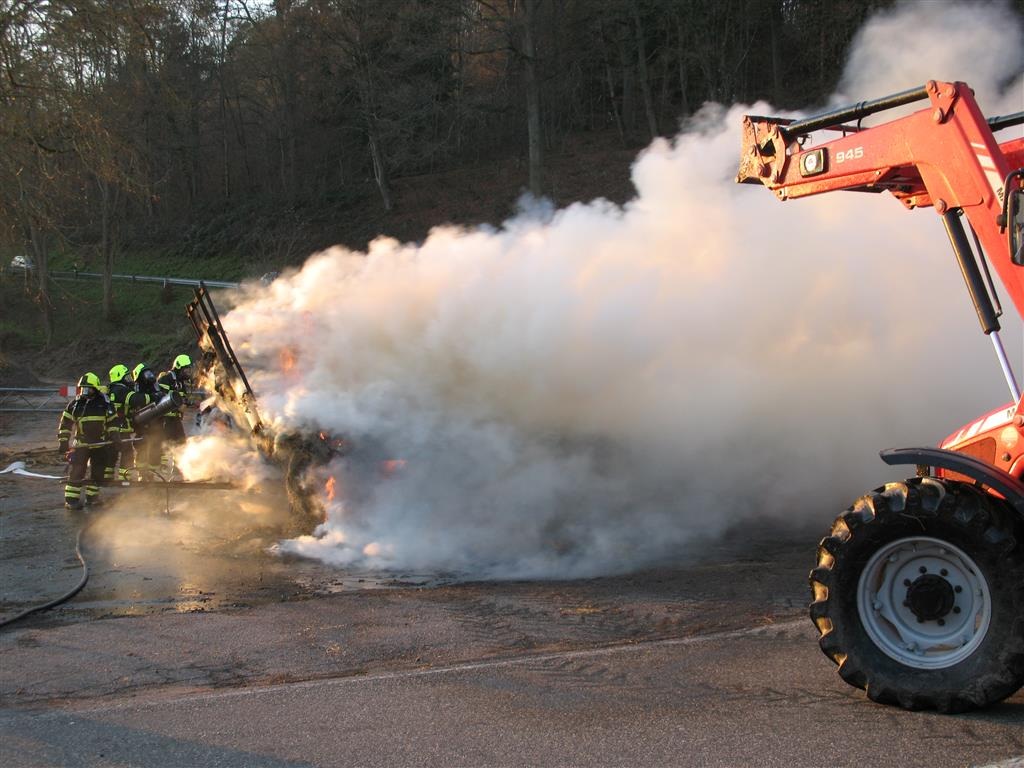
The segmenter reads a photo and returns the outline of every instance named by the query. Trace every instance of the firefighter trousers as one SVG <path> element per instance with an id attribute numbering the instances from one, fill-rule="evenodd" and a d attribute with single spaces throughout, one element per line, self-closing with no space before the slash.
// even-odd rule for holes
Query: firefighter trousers
<path id="1" fill-rule="evenodd" d="M 154 473 L 160 474 L 161 468 L 161 456 L 163 437 L 163 427 L 157 420 L 148 424 L 136 430 L 136 436 L 139 440 L 135 445 L 135 466 L 139 479 L 150 480 Z"/>
<path id="2" fill-rule="evenodd" d="M 113 443 L 108 447 L 108 457 L 104 472 L 104 480 L 114 480 L 129 481 L 129 470 L 135 466 L 134 448 L 133 444 L 129 439 L 132 435 L 132 429 L 120 429 L 121 441 Z"/>
<path id="3" fill-rule="evenodd" d="M 163 419 L 163 440 L 161 460 L 163 465 L 168 468 L 172 463 L 172 453 L 174 448 L 186 441 L 186 436 L 183 424 L 182 416 L 179 414 L 174 416 L 168 416 Z"/>
<path id="4" fill-rule="evenodd" d="M 90 447 L 86 446 L 76 446 L 71 452 L 69 464 L 69 477 L 65 489 L 65 501 L 68 506 L 81 508 L 83 501 L 88 504 L 97 502 L 99 498 L 99 485 L 103 480 L 108 454 L 107 446 Z M 86 484 L 87 473 L 91 482 Z"/>

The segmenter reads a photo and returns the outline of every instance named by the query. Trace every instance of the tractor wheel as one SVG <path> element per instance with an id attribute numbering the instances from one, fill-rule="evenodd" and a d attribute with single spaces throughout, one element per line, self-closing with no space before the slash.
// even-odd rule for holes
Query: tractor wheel
<path id="1" fill-rule="evenodd" d="M 809 574 L 813 597 L 809 612 L 820 634 L 819 647 L 839 668 L 839 675 L 850 685 L 864 689 L 873 701 L 907 708 L 959 712 L 998 703 L 1024 685 L 1024 527 L 1007 504 L 968 484 L 932 478 L 914 478 L 901 483 L 891 483 L 864 496 L 835 520 L 829 535 L 819 545 L 817 567 Z"/>

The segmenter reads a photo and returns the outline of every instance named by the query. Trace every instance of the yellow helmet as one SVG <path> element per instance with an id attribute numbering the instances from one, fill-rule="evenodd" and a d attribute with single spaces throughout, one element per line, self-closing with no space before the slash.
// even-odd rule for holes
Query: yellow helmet
<path id="1" fill-rule="evenodd" d="M 79 379 L 77 387 L 77 394 L 88 396 L 102 391 L 102 384 L 99 377 L 94 372 L 87 372 Z"/>
<path id="2" fill-rule="evenodd" d="M 136 388 L 147 389 L 155 385 L 157 378 L 156 372 L 145 363 L 139 363 L 133 371 L 133 377 Z"/>
<path id="3" fill-rule="evenodd" d="M 174 360 L 172 366 L 172 370 L 179 370 L 192 365 L 192 360 L 187 354 L 179 354 Z"/>
<path id="4" fill-rule="evenodd" d="M 108 375 L 110 384 L 122 381 L 129 373 L 129 369 L 124 364 L 115 364 L 110 370 Z"/>

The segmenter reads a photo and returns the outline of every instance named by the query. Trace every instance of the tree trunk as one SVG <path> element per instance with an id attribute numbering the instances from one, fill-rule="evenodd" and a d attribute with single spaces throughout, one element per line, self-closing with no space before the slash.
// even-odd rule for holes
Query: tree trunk
<path id="1" fill-rule="evenodd" d="M 602 59 L 604 66 L 606 83 L 608 91 L 609 104 L 616 127 L 621 141 L 625 144 L 625 133 L 619 103 L 616 96 L 615 79 L 613 67 L 608 54 L 608 45 L 601 45 Z M 601 38 L 606 41 L 607 38 L 604 26 L 599 20 L 598 22 Z"/>
<path id="2" fill-rule="evenodd" d="M 621 111 L 624 128 L 629 132 L 634 131 L 636 126 L 635 72 L 626 49 L 626 43 L 624 37 L 620 36 L 618 43 L 618 47 L 622 78 L 621 97 Z"/>
<path id="3" fill-rule="evenodd" d="M 113 316 L 112 278 L 116 249 L 116 224 L 114 220 L 115 210 L 118 203 L 119 193 L 117 189 L 111 190 L 111 184 L 106 180 L 98 179 L 97 184 L 100 193 L 101 209 L 101 230 L 100 253 L 102 264 L 102 316 L 104 320 L 111 320 Z"/>
<path id="4" fill-rule="evenodd" d="M 49 289 L 49 272 L 47 242 L 46 234 L 35 225 L 30 225 L 29 230 L 30 242 L 37 280 L 36 303 L 40 306 L 44 335 L 44 349 L 49 347 L 52 342 L 54 333 L 53 312 Z"/>
<path id="5" fill-rule="evenodd" d="M 784 80 L 780 38 L 783 21 L 780 4 L 772 3 L 769 11 L 770 15 L 770 41 L 773 83 L 773 99 L 776 107 L 780 107 L 783 99 L 783 84 Z"/>
<path id="6" fill-rule="evenodd" d="M 221 123 L 222 141 L 222 192 L 224 200 L 229 200 L 231 196 L 230 161 L 228 136 L 229 130 L 228 106 L 225 79 L 227 39 L 227 23 L 230 5 L 230 0 L 225 0 L 223 12 L 221 16 L 220 43 L 220 59 L 218 69 L 219 101 L 219 111 Z"/>
<path id="7" fill-rule="evenodd" d="M 523 53 L 525 64 L 525 82 L 527 114 L 529 169 L 529 190 L 536 197 L 542 197 L 544 188 L 544 169 L 540 89 L 537 73 L 535 41 L 534 34 L 535 0 L 524 0 Z"/>
<path id="8" fill-rule="evenodd" d="M 369 144 L 375 178 L 381 195 L 383 204 L 386 211 L 391 211 L 393 206 L 389 186 L 386 167 L 381 153 L 379 148 L 378 141 L 375 134 L 375 130 L 371 128 L 368 132 Z"/>
<path id="9" fill-rule="evenodd" d="M 609 93 L 609 98 L 612 111 L 617 130 L 621 140 L 625 143 L 625 134 L 622 120 L 619 109 L 618 103 L 616 98 L 613 72 L 610 64 L 605 64 L 607 82 Z"/>
<path id="10" fill-rule="evenodd" d="M 688 116 L 690 112 L 687 93 L 688 89 L 687 64 L 686 60 L 684 30 L 681 17 L 677 16 L 676 20 L 677 32 L 677 58 L 678 74 L 681 94 L 680 109 L 683 116 Z"/>
<path id="11" fill-rule="evenodd" d="M 643 101 L 651 140 L 659 134 L 656 116 L 654 110 L 650 90 L 644 32 L 637 2 L 634 0 L 631 4 L 637 50 L 637 72 L 641 94 Z"/>

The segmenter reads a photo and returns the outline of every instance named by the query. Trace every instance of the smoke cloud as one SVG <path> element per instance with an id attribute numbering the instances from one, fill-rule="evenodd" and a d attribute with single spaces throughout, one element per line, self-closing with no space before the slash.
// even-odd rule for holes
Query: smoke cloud
<path id="1" fill-rule="evenodd" d="M 1007 2 L 983 3 L 936 3 L 923 1 L 915 3 L 904 3 L 872 17 L 857 34 L 835 100 L 844 103 L 859 100 L 869 93 L 886 94 L 924 83 L 928 80 L 965 81 L 971 85 L 979 102 L 990 115 L 1020 111 L 1024 106 L 1024 51 L 1019 18 Z"/>
<path id="2" fill-rule="evenodd" d="M 351 439 L 356 451 L 328 468 L 341 486 L 325 523 L 311 535 L 283 542 L 280 549 L 344 565 L 453 572 L 475 577 L 553 577 L 604 574 L 673 560 L 688 541 L 756 516 L 819 519 L 823 527 L 859 493 L 902 474 L 880 465 L 878 448 L 935 443 L 964 422 L 1007 401 L 1007 390 L 968 300 L 939 220 L 931 210 L 909 214 L 891 197 L 837 194 L 782 204 L 765 189 L 734 184 L 742 114 L 774 112 L 764 103 L 731 107 L 707 105 L 673 141 L 656 140 L 633 165 L 636 198 L 622 207 L 601 200 L 557 210 L 524 199 L 520 213 L 496 228 L 437 227 L 419 246 L 381 237 L 363 254 L 335 248 L 313 255 L 303 267 L 265 287 L 248 287 L 224 322 L 274 430 L 328 430 Z M 1024 34 L 1005 4 L 907 4 L 871 20 L 860 33 L 842 84 L 843 100 L 874 98 L 936 78 L 963 79 L 976 87 L 984 109 L 996 113 L 1018 94 Z M 381 473 L 385 458 L 406 462 L 398 472 Z M 1019 328 L 1008 329 L 1008 347 L 1019 349 Z"/>

